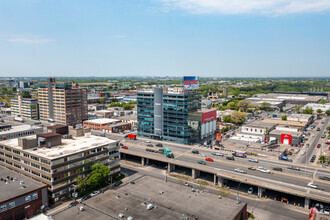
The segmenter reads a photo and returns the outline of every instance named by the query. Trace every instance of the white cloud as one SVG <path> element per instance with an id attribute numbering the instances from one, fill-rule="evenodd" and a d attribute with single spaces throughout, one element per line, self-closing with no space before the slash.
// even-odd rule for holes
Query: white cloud
<path id="1" fill-rule="evenodd" d="M 56 41 L 53 39 L 43 38 L 36 36 L 27 36 L 23 37 L 13 37 L 7 40 L 10 42 L 20 43 L 33 44 L 42 44 L 51 42 Z"/>
<path id="2" fill-rule="evenodd" d="M 126 38 L 126 36 L 124 35 L 112 35 L 113 38 Z"/>
<path id="3" fill-rule="evenodd" d="M 277 16 L 281 15 L 303 13 L 312 13 L 319 12 L 330 11 L 330 0 L 160 0 L 163 4 L 165 8 L 165 11 L 176 9 L 183 9 L 196 14 L 261 14 Z"/>

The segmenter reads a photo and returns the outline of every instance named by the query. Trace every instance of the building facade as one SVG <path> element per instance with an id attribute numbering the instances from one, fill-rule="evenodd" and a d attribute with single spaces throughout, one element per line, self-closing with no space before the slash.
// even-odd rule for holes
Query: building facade
<path id="1" fill-rule="evenodd" d="M 87 89 L 83 88 L 79 88 L 77 84 L 71 83 L 56 83 L 54 78 L 49 78 L 46 83 L 39 84 L 38 92 L 39 108 L 40 120 L 50 120 L 61 124 L 72 125 L 81 124 L 83 121 L 88 119 L 87 93 Z"/>
<path id="2" fill-rule="evenodd" d="M 31 179 L 23 175 L 0 166 L 0 174 L 1 178 L 0 185 L 1 190 L 0 199 L 0 219 L 5 220 L 18 220 L 25 219 L 29 218 L 48 206 L 48 193 L 47 186 L 44 184 Z"/>
<path id="3" fill-rule="evenodd" d="M 89 135 L 72 138 L 63 138 L 59 135 L 54 133 L 49 133 L 37 136 L 30 136 L 23 138 L 8 140 L 0 142 L 0 165 L 11 169 L 21 173 L 47 185 L 49 192 L 49 202 L 56 202 L 65 197 L 68 197 L 73 184 L 75 184 L 79 175 L 85 178 L 87 174 L 91 172 L 90 168 L 93 164 L 98 163 L 104 164 L 110 168 L 110 175 L 117 175 L 120 171 L 120 163 L 119 159 L 120 155 L 118 141 L 110 140 L 107 138 Z"/>
<path id="4" fill-rule="evenodd" d="M 200 134 L 200 115 L 197 111 L 201 109 L 201 98 L 200 94 L 192 91 L 168 92 L 167 90 L 163 91 L 163 88 L 154 88 L 150 91 L 137 91 L 137 119 L 138 135 L 162 140 L 170 141 L 187 144 L 194 143 L 199 140 Z"/>
<path id="5" fill-rule="evenodd" d="M 10 107 L 11 109 L 11 115 L 16 117 L 20 117 L 28 119 L 39 120 L 39 108 L 38 99 L 31 98 L 31 96 L 22 96 L 20 95 L 16 98 L 11 99 Z"/>

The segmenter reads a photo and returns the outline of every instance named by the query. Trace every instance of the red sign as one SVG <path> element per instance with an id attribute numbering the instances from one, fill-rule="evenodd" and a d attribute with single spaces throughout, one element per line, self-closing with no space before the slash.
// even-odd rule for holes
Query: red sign
<path id="1" fill-rule="evenodd" d="M 281 143 L 283 144 L 285 139 L 289 140 L 288 141 L 288 144 L 291 145 L 292 136 L 289 134 L 281 134 Z"/>
<path id="2" fill-rule="evenodd" d="M 204 123 L 205 123 L 209 121 L 216 120 L 216 110 L 211 110 L 213 111 L 210 111 L 202 113 L 201 118 L 201 122 Z"/>
<path id="3" fill-rule="evenodd" d="M 216 136 L 216 140 L 220 141 L 221 140 L 221 136 L 222 134 L 221 133 L 217 133 Z"/>

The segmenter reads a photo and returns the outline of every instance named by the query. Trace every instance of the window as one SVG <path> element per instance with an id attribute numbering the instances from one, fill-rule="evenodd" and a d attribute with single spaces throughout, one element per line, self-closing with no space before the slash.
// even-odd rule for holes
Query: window
<path id="1" fill-rule="evenodd" d="M 10 209 L 15 207 L 15 202 L 10 202 L 8 206 L 9 210 Z"/>
<path id="2" fill-rule="evenodd" d="M 38 193 L 34 193 L 32 196 L 32 200 L 38 199 Z"/>
<path id="3" fill-rule="evenodd" d="M 0 212 L 3 212 L 7 210 L 6 205 L 2 205 L 4 206 L 0 206 Z"/>
<path id="4" fill-rule="evenodd" d="M 27 202 L 31 201 L 31 196 L 26 196 L 25 199 L 26 203 Z"/>

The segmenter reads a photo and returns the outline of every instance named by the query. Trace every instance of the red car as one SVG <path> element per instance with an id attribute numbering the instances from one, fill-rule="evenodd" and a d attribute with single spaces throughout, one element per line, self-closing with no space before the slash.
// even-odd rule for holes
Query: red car
<path id="1" fill-rule="evenodd" d="M 128 147 L 126 146 L 122 146 L 123 149 L 128 149 Z"/>
<path id="2" fill-rule="evenodd" d="M 320 148 L 321 146 L 321 144 L 319 144 L 318 143 L 317 148 Z"/>
<path id="3" fill-rule="evenodd" d="M 206 162 L 207 161 L 213 162 L 213 159 L 209 158 L 205 158 Z"/>

